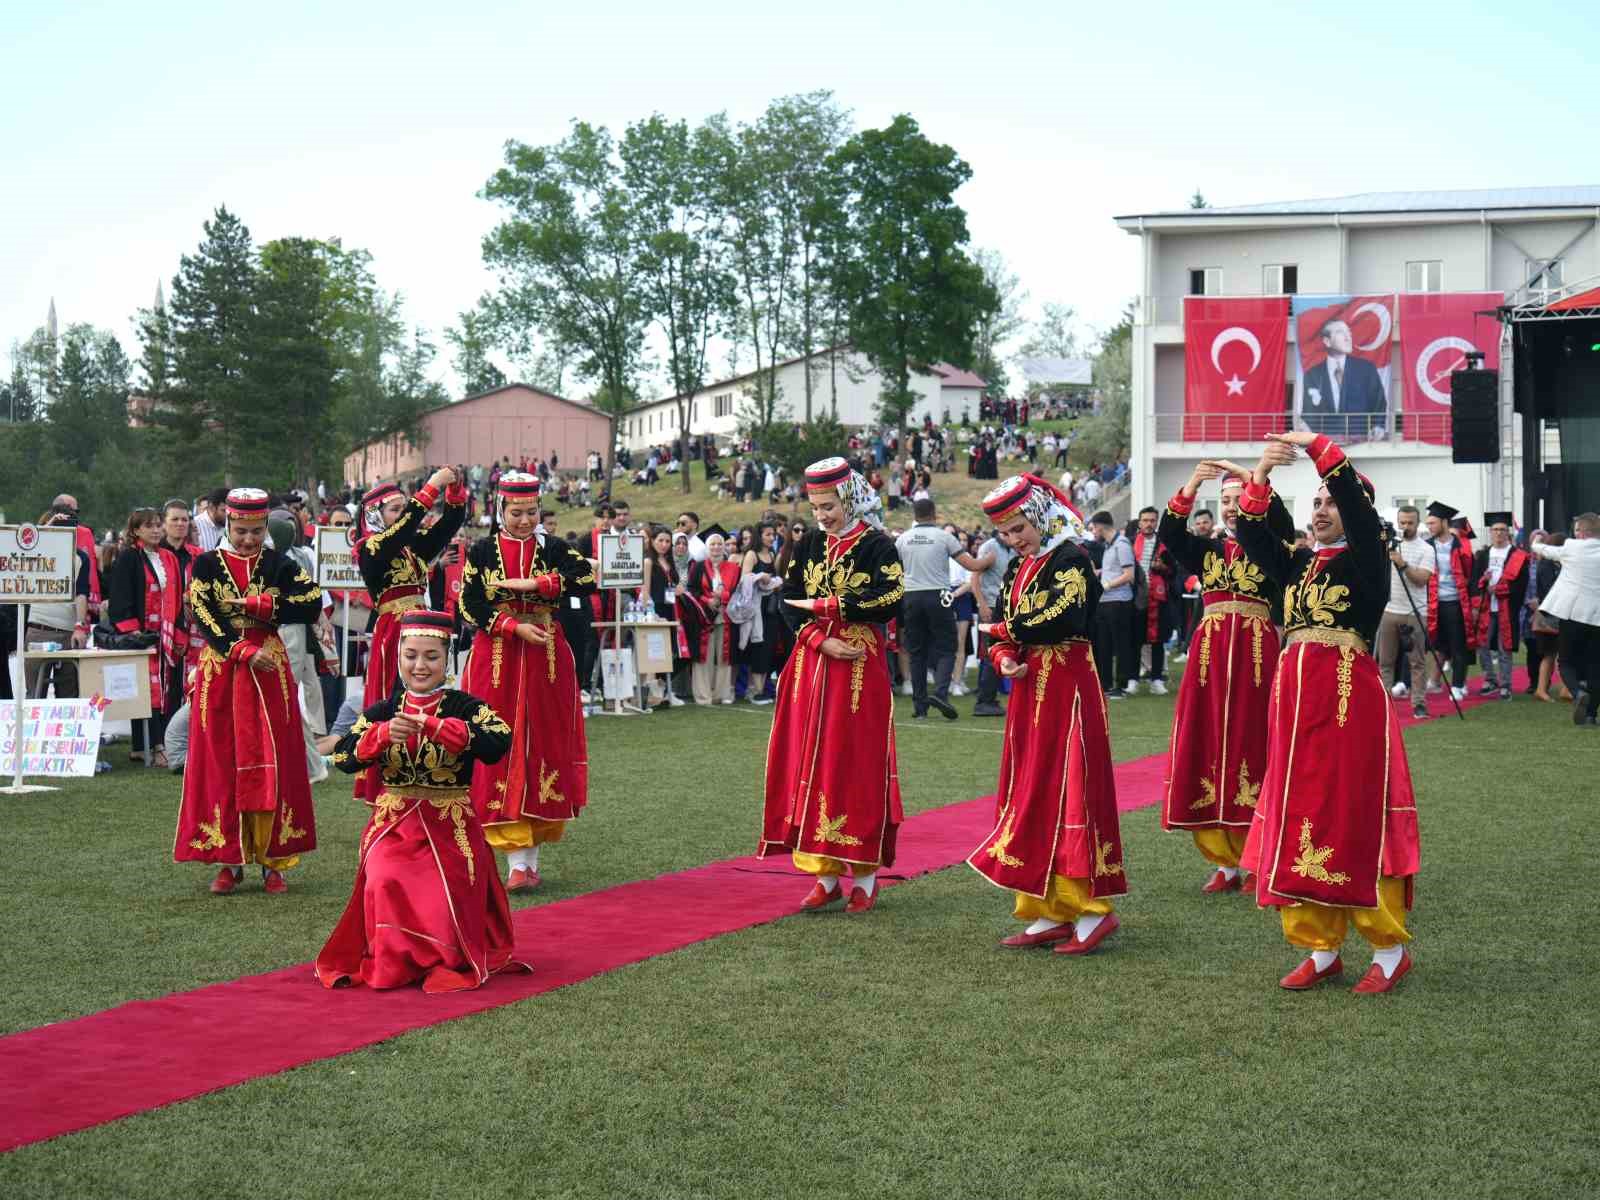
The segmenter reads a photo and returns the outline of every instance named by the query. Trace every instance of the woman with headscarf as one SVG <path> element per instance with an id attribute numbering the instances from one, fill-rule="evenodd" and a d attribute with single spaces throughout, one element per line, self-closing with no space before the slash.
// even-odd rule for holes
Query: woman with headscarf
<path id="1" fill-rule="evenodd" d="M 440 993 L 474 988 L 510 964 L 514 939 L 509 906 L 468 790 L 475 770 L 506 755 L 512 730 L 487 704 L 467 693 L 444 686 L 455 619 L 445 612 L 415 609 L 400 618 L 399 691 L 367 709 L 335 748 L 331 760 L 343 771 L 377 768 L 383 781 L 361 841 L 354 889 L 346 910 L 315 961 L 316 976 L 328 988 L 357 982 L 376 988 L 398 987 L 420 980 L 423 992 Z"/>
<path id="2" fill-rule="evenodd" d="M 1191 635 L 1189 665 L 1182 678 L 1175 708 L 1162 813 L 1162 829 L 1190 831 L 1197 850 L 1213 867 L 1203 891 L 1210 894 L 1242 890 L 1249 882 L 1238 866 L 1259 797 L 1268 759 L 1270 701 L 1279 652 L 1279 638 L 1272 619 L 1283 594 L 1237 541 L 1239 500 L 1249 474 L 1231 463 L 1203 461 L 1168 503 L 1159 526 L 1159 541 L 1200 584 L 1203 612 Z M 1204 538 L 1188 529 L 1199 486 L 1221 478 L 1221 530 Z M 1293 543 L 1294 520 L 1275 495 L 1267 512 L 1271 529 L 1281 541 Z"/>
<path id="3" fill-rule="evenodd" d="M 138 762 L 150 754 L 158 767 L 167 766 L 161 747 L 167 719 L 181 706 L 181 682 L 186 645 L 180 633 L 184 579 L 182 566 L 174 553 L 164 546 L 165 531 L 160 511 L 153 508 L 137 508 L 129 517 L 118 555 L 105 575 L 109 621 L 120 634 L 141 633 L 152 635 L 155 652 L 149 659 L 151 718 L 133 725 L 131 758 Z"/>
<path id="4" fill-rule="evenodd" d="M 439 468 L 409 501 L 396 484 L 380 484 L 362 498 L 358 519 L 359 533 L 354 555 L 370 598 L 373 613 L 364 690 L 364 704 L 370 707 L 396 688 L 399 617 L 408 610 L 425 606 L 430 564 L 448 545 L 464 520 L 467 491 L 451 468 Z M 370 799 L 381 785 L 376 770 L 356 779 L 355 796 Z M 446 506 L 444 516 L 429 527 L 425 520 L 443 492 Z"/>
<path id="5" fill-rule="evenodd" d="M 575 818 L 588 802 L 586 738 L 575 661 L 555 614 L 572 597 L 586 598 L 596 587 L 593 567 L 570 542 L 545 534 L 540 523 L 540 482 L 533 474 L 508 470 L 499 478 L 491 534 L 470 547 L 462 580 L 460 612 L 476 629 L 462 689 L 488 703 L 512 728 L 510 751 L 504 758 L 473 773 L 470 795 L 490 846 L 508 854 L 507 891 L 528 891 L 540 885 L 539 860 L 541 845 L 561 840 L 567 820 Z"/>
<path id="6" fill-rule="evenodd" d="M 1373 504 L 1373 489 L 1328 436 L 1296 432 L 1272 435 L 1240 500 L 1239 540 L 1247 557 L 1284 591 L 1282 614 L 1286 648 L 1279 662 L 1270 710 L 1268 766 L 1240 865 L 1255 872 L 1257 904 L 1278 909 L 1285 939 L 1310 954 L 1279 982 L 1285 990 L 1307 990 L 1342 974 L 1340 949 L 1352 922 L 1374 949 L 1372 965 L 1353 990 L 1358 994 L 1388 993 L 1411 968 L 1406 921 L 1420 858 L 1416 805 L 1399 724 L 1371 648 L 1390 591 L 1387 539 Z M 1290 548 L 1266 521 L 1271 502 L 1270 471 L 1296 461 L 1303 446 L 1323 481 L 1313 501 L 1314 548 Z"/>
<path id="7" fill-rule="evenodd" d="M 897 828 L 904 819 L 896 769 L 892 689 L 886 661 L 884 624 L 898 616 L 903 593 L 902 566 L 893 541 L 882 530 L 879 497 L 842 457 L 813 463 L 806 471 L 806 489 L 819 528 L 804 534 L 789 557 L 783 588 L 785 618 L 795 631 L 795 647 L 779 677 L 766 769 L 764 814 L 758 856 L 789 852 L 797 869 L 816 878 L 800 908 L 821 909 L 844 897 L 841 876 L 850 869 L 853 883 L 845 911 L 865 913 L 877 903 L 877 871 L 894 863 Z"/>
<path id="8" fill-rule="evenodd" d="M 173 860 L 220 864 L 210 890 L 218 895 L 232 892 L 242 880 L 244 864 L 259 863 L 266 891 L 277 895 L 288 890 L 282 873 L 315 847 L 315 826 L 296 687 L 278 631 L 279 624 L 312 621 L 320 610 L 321 592 L 308 574 L 287 557 L 265 546 L 268 493 L 243 487 L 227 493 L 225 541 L 196 559 L 190 584 L 191 611 L 206 640 L 192 686 L 190 737 Z"/>
<path id="9" fill-rule="evenodd" d="M 1015 893 L 1014 916 L 1031 924 L 1000 943 L 1011 948 L 1053 945 L 1058 954 L 1090 953 L 1120 926 L 1110 899 L 1127 892 L 1105 702 L 1093 656 L 1091 632 L 1101 589 L 1092 561 L 1075 539 L 1086 535 L 1082 519 L 1061 491 L 1039 477 L 1024 475 L 1010 478 L 987 495 L 982 504 L 998 535 L 1013 552 L 1000 588 L 999 619 L 984 628 L 993 669 L 1014 683 L 1002 746 L 994 829 L 966 861 L 990 882 Z"/>
<path id="10" fill-rule="evenodd" d="M 733 622 L 727 619 L 727 606 L 741 578 L 739 564 L 728 559 L 727 554 L 731 541 L 719 532 L 711 532 L 705 539 L 707 558 L 691 565 L 687 579 L 687 588 L 699 607 L 702 618 L 697 624 L 697 637 L 692 644 L 691 691 L 696 705 L 734 704 L 732 664 L 735 639 Z"/>

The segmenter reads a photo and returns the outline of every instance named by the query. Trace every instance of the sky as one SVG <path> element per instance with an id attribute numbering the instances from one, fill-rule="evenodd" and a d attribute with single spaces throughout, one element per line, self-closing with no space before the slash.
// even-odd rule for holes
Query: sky
<path id="1" fill-rule="evenodd" d="M 561 139 L 573 118 L 620 129 L 654 112 L 696 121 L 716 111 L 751 121 L 777 96 L 828 88 L 864 129 L 909 112 L 930 138 L 953 146 L 974 172 L 960 193 L 974 245 L 999 249 L 1028 292 L 1030 317 L 1048 300 L 1073 306 L 1086 336 L 1113 323 L 1138 286 L 1138 241 L 1112 225 L 1114 215 L 1183 208 L 1197 187 L 1214 206 L 1392 190 L 1600 183 L 1590 103 L 1593 32 L 1568 4 L 1451 2 L 1294 9 L 1282 4 L 887 3 L 880 0 L 779 5 L 717 3 L 556 5 L 282 2 L 267 6 L 169 0 L 150 6 L 68 2 L 9 11 L 0 84 L 0 346 L 41 326 L 53 298 L 61 325 L 82 321 L 113 331 L 135 358 L 134 316 L 200 241 L 202 221 L 226 204 L 261 242 L 286 235 L 331 238 L 371 251 L 379 284 L 406 297 L 406 318 L 438 335 L 493 284 L 478 251 L 499 210 L 476 196 L 511 138 L 536 145 Z"/>

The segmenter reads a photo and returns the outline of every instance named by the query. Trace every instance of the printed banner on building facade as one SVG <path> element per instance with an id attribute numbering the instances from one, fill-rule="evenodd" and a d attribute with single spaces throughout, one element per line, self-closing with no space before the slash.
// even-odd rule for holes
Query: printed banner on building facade
<path id="1" fill-rule="evenodd" d="M 1348 440 L 1384 437 L 1394 427 L 1391 359 L 1395 320 L 1395 294 L 1381 295 L 1299 295 L 1291 298 L 1296 353 L 1294 414 L 1297 427 Z"/>
<path id="2" fill-rule="evenodd" d="M 1184 314 L 1185 368 L 1184 441 L 1257 441 L 1284 428 L 1284 389 L 1289 309 L 1283 297 L 1242 298 L 1185 297 Z"/>
<path id="3" fill-rule="evenodd" d="M 1450 445 L 1450 424 L 1452 373 L 1467 366 L 1468 352 L 1482 352 L 1482 368 L 1498 371 L 1500 332 L 1498 309 L 1505 297 L 1499 292 L 1474 293 L 1410 293 L 1400 296 L 1400 334 L 1403 369 L 1403 420 L 1407 438 L 1440 445 Z"/>

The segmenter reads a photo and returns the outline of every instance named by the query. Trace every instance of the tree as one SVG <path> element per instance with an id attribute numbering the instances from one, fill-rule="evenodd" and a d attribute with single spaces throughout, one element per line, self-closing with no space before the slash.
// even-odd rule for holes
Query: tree
<path id="1" fill-rule="evenodd" d="M 989 395 L 1006 396 L 1008 379 L 999 348 L 1021 331 L 1025 323 L 1020 311 L 1027 298 L 1017 275 L 1011 271 L 999 251 L 980 247 L 972 256 L 997 299 L 995 306 L 980 315 L 974 330 L 974 371 L 986 381 Z"/>
<path id="2" fill-rule="evenodd" d="M 1206 209 L 1210 207 L 1206 199 L 1198 187 L 1190 198 L 1189 205 L 1189 209 L 1196 210 Z"/>
<path id="3" fill-rule="evenodd" d="M 171 315 L 173 388 L 170 411 L 160 417 L 173 429 L 176 466 L 198 485 L 219 478 L 233 485 L 241 454 L 241 430 L 254 400 L 245 373 L 252 329 L 256 266 L 249 230 L 224 205 L 203 225 L 203 238 L 194 255 L 183 256 L 172 286 Z"/>
<path id="4" fill-rule="evenodd" d="M 981 317 L 998 306 L 998 298 L 964 250 L 968 237 L 965 213 L 954 200 L 955 190 L 970 177 L 971 170 L 950 147 L 929 142 L 911 117 L 901 114 L 886 129 L 857 133 L 831 160 L 848 195 L 849 228 L 855 252 L 835 267 L 835 275 L 849 314 L 850 340 L 880 371 L 885 382 L 880 404 L 884 419 L 898 425 L 903 443 L 907 416 L 918 398 L 911 386 L 911 371 L 945 360 L 961 367 L 972 362 L 974 331 Z"/>
<path id="5" fill-rule="evenodd" d="M 43 414 L 42 397 L 36 392 L 25 363 L 20 344 L 14 342 L 11 349 L 11 372 L 9 377 L 0 387 L 0 419 L 16 424 L 37 421 Z"/>
<path id="6" fill-rule="evenodd" d="M 459 325 L 445 330 L 444 337 L 454 350 L 452 363 L 464 395 L 475 395 L 505 386 L 506 376 L 489 357 L 492 341 L 491 321 L 481 311 L 464 311 L 458 315 Z"/>
<path id="7" fill-rule="evenodd" d="M 126 430 L 130 364 L 115 336 L 85 324 L 70 325 L 61 340 L 62 351 L 59 369 L 60 391 L 47 412 L 50 438 L 59 460 L 86 474 L 99 451 L 106 446 L 120 443 Z"/>
<path id="8" fill-rule="evenodd" d="M 635 225 L 642 304 L 664 339 L 669 377 L 676 399 L 678 437 L 682 440 L 680 482 L 685 495 L 691 487 L 686 440 L 691 432 L 692 396 L 705 385 L 710 341 L 724 332 L 736 307 L 735 278 L 729 267 L 726 246 L 719 236 L 723 217 L 714 200 L 720 131 L 711 125 L 692 131 L 684 121 L 672 122 L 656 115 L 628 127 L 620 147 Z"/>
<path id="9" fill-rule="evenodd" d="M 1019 350 L 1024 357 L 1048 357 L 1073 358 L 1079 356 L 1081 345 L 1075 327 L 1076 311 L 1068 305 L 1046 302 L 1042 308 L 1042 317 L 1035 324 L 1028 337 Z"/>
<path id="10" fill-rule="evenodd" d="M 756 446 L 762 457 L 778 465 L 792 482 L 802 479 L 806 468 L 810 463 L 834 456 L 845 456 L 849 451 L 849 432 L 832 414 L 820 413 L 809 422 L 799 423 L 783 421 L 773 423 L 760 433 Z"/>
<path id="11" fill-rule="evenodd" d="M 333 261 L 340 253 L 338 246 L 303 238 L 288 238 L 264 243 L 260 250 L 250 346 L 245 372 L 249 391 L 264 401 L 251 407 L 240 429 L 247 442 L 255 478 L 269 485 L 294 483 L 308 487 L 315 482 L 317 458 L 334 431 L 333 412 L 337 372 L 334 341 L 337 320 Z"/>
<path id="12" fill-rule="evenodd" d="M 1116 459 L 1126 451 L 1130 443 L 1132 335 L 1135 303 L 1129 301 L 1118 323 L 1100 336 L 1094 359 L 1094 381 L 1100 396 L 1100 404 L 1095 414 L 1085 424 L 1073 444 L 1074 453 L 1080 457 L 1080 465 Z"/>
<path id="13" fill-rule="evenodd" d="M 500 274 L 500 290 L 494 298 L 503 327 L 539 332 L 582 355 L 580 370 L 599 381 L 597 407 L 611 418 L 606 453 L 607 479 L 614 461 L 617 425 L 641 364 L 647 314 L 642 303 L 633 217 L 613 139 L 607 130 L 577 121 L 566 139 L 548 147 L 532 147 L 513 141 L 505 145 L 505 165 L 490 178 L 481 195 L 503 206 L 509 215 L 482 240 L 484 262 Z"/>

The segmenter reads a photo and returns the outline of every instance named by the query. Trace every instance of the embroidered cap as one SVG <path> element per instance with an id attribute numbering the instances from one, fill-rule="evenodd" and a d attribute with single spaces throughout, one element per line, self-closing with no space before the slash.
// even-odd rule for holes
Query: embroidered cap
<path id="1" fill-rule="evenodd" d="M 243 487 L 230 490 L 226 498 L 226 510 L 229 518 L 236 520 L 265 522 L 267 518 L 269 501 L 268 493 L 261 489 Z"/>
<path id="2" fill-rule="evenodd" d="M 982 508 L 991 521 L 998 522 L 1024 503 L 1029 497 L 1032 485 L 1025 476 L 1016 476 L 1005 481 L 990 491 L 982 500 Z"/>
<path id="3" fill-rule="evenodd" d="M 402 615 L 400 623 L 400 637 L 423 636 L 449 639 L 453 633 L 453 620 L 447 613 L 426 609 L 412 609 Z"/>
<path id="4" fill-rule="evenodd" d="M 531 498 L 541 495 L 541 485 L 538 477 L 530 473 L 515 471 L 502 474 L 497 485 L 497 492 L 505 497 Z"/>
<path id="5" fill-rule="evenodd" d="M 852 469 L 847 460 L 841 457 L 832 457 L 812 464 L 807 467 L 805 474 L 805 484 L 808 491 L 838 491 L 841 486 L 852 475 Z"/>
<path id="6" fill-rule="evenodd" d="M 378 485 L 368 491 L 363 497 L 361 503 L 362 507 L 368 507 L 381 506 L 389 497 L 403 494 L 399 486 L 393 482 Z"/>

